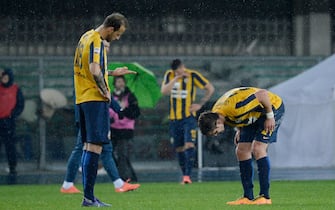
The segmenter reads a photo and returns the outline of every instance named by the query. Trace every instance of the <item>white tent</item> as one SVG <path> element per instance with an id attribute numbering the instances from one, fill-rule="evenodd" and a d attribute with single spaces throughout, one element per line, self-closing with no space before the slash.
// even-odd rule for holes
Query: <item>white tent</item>
<path id="1" fill-rule="evenodd" d="M 286 110 L 283 122 L 279 130 L 277 143 L 270 146 L 269 153 L 272 167 L 331 167 L 335 166 L 335 88 L 335 54 L 320 63 L 299 75 L 280 84 L 270 89 L 273 92 L 279 95 L 283 98 Z"/>

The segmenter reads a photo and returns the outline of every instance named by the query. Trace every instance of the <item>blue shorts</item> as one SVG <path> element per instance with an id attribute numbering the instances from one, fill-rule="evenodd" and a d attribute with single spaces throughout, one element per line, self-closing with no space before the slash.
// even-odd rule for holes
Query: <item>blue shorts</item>
<path id="1" fill-rule="evenodd" d="M 255 140 L 258 141 L 265 143 L 273 143 L 277 141 L 277 135 L 278 129 L 281 123 L 285 111 L 284 104 L 282 104 L 277 110 L 273 110 L 275 117 L 275 127 L 274 131 L 270 133 L 266 133 L 264 129 L 264 123 L 266 119 L 266 115 L 259 118 L 256 122 L 248 126 L 241 128 L 240 138 L 239 142 L 250 142 L 250 143 Z"/>
<path id="2" fill-rule="evenodd" d="M 78 105 L 79 117 L 79 122 L 80 130 L 82 137 L 82 143 L 90 143 L 100 145 L 107 144 L 111 141 L 108 139 L 109 125 L 109 105 L 107 102 L 93 101 L 89 102 L 82 103 Z"/>
<path id="3" fill-rule="evenodd" d="M 194 143 L 196 139 L 196 128 L 197 126 L 196 119 L 192 116 L 189 117 L 181 120 L 174 120 L 170 121 L 170 134 L 173 139 L 173 144 L 175 148 L 184 146 L 185 143 L 188 142 Z"/>

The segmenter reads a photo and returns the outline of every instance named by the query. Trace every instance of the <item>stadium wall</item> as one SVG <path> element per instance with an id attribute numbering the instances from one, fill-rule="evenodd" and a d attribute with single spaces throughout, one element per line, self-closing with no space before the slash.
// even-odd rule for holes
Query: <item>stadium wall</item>
<path id="1" fill-rule="evenodd" d="M 40 88 L 53 88 L 62 92 L 68 99 L 68 104 L 65 108 L 58 110 L 52 118 L 46 121 L 47 161 L 63 161 L 67 158 L 75 143 L 75 133 L 73 107 L 73 75 L 72 56 L 64 57 L 28 57 L 0 56 L 0 66 L 6 66 L 12 68 L 16 77 L 16 81 L 21 87 L 26 100 L 33 100 L 40 105 L 39 94 Z M 214 85 L 216 89 L 212 102 L 217 98 L 225 91 L 233 87 L 244 85 L 249 85 L 267 88 L 279 83 L 300 73 L 319 62 L 323 57 L 255 57 L 247 56 L 225 57 L 203 56 L 184 56 L 180 57 L 189 68 L 197 69 L 203 73 Z M 168 97 L 163 97 L 155 109 L 143 110 L 143 114 L 137 122 L 136 133 L 134 144 L 133 158 L 137 160 L 169 160 L 174 158 L 168 135 Z M 169 67 L 169 62 L 176 57 L 162 56 L 139 56 L 117 57 L 111 56 L 108 61 L 137 62 L 154 72 L 158 80 L 158 84 L 161 83 L 164 73 Z M 18 135 L 27 135 L 31 137 L 32 151 L 32 156 L 30 160 L 36 160 L 39 156 L 39 145 L 40 139 L 38 122 L 27 122 L 21 119 L 18 122 Z M 206 155 L 212 159 L 209 163 L 205 156 L 205 163 L 217 166 L 226 166 L 231 164 L 225 156 L 214 156 L 209 150 Z M 25 159 L 24 154 L 25 142 L 18 142 L 18 148 L 21 160 Z M 5 159 L 4 153 L 0 150 L 0 161 Z M 199 95 L 204 94 L 200 90 Z M 221 139 L 224 141 L 228 140 L 232 144 L 228 139 Z"/>

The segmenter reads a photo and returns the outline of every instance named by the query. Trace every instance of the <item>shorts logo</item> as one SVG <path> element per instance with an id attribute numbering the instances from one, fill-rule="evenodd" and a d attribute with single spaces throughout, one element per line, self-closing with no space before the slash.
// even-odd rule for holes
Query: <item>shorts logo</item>
<path id="1" fill-rule="evenodd" d="M 191 133 L 192 141 L 195 141 L 197 132 L 195 132 L 197 131 L 193 129 L 192 131 L 191 129 Z"/>
<path id="2" fill-rule="evenodd" d="M 93 52 L 94 50 L 94 53 L 99 54 L 100 52 L 100 48 L 94 48 Z"/>

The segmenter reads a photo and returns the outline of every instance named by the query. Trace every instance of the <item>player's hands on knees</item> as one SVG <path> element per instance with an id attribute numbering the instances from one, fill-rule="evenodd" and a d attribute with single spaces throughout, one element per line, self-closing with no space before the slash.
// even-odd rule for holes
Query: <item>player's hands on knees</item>
<path id="1" fill-rule="evenodd" d="M 108 75 L 113 76 L 120 76 L 128 74 L 137 74 L 137 72 L 133 71 L 128 69 L 128 67 L 121 67 L 117 68 L 115 70 L 111 71 L 108 72 Z"/>
<path id="2" fill-rule="evenodd" d="M 234 144 L 237 145 L 240 139 L 240 130 L 238 129 L 235 134 L 234 139 Z"/>
<path id="3" fill-rule="evenodd" d="M 275 125 L 275 119 L 273 118 L 269 118 L 265 120 L 264 125 L 264 130 L 268 133 L 270 133 L 274 131 Z"/>

